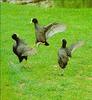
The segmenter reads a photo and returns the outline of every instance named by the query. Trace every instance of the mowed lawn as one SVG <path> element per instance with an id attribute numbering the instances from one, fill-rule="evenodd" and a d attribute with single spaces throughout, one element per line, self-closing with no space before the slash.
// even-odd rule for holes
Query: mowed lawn
<path id="1" fill-rule="evenodd" d="M 1 4 L 1 18 L 0 47 L 0 51 L 1 55 L 0 59 L 1 69 L 1 100 L 92 100 L 92 9 L 88 9 L 86 8 L 82 9 L 58 8 L 43 8 L 27 5 L 17 5 L 5 3 Z M 42 25 L 46 25 L 52 22 L 58 22 L 63 23 L 67 25 L 67 30 L 61 34 L 57 34 L 48 40 L 49 44 L 51 45 L 47 47 L 43 45 L 42 45 L 37 49 L 38 53 L 28 59 L 27 63 L 24 61 L 20 64 L 17 58 L 13 53 L 12 50 L 12 46 L 14 42 L 10 36 L 14 33 L 18 33 L 18 35 L 28 43 L 28 45 L 33 47 L 35 40 L 34 28 L 33 24 L 30 24 L 30 20 L 34 17 L 38 18 L 40 24 Z M 82 47 L 76 50 L 73 55 L 69 62 L 65 71 L 64 76 L 61 76 L 61 71 L 62 71 L 59 67 L 57 61 L 57 52 L 61 45 L 61 41 L 64 37 L 68 42 L 68 46 L 69 45 L 80 40 L 81 40 L 85 41 L 85 45 Z"/>

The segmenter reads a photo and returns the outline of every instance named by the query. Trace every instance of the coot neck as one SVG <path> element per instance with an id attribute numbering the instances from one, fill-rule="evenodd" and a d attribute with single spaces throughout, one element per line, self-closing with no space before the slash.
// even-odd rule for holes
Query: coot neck
<path id="1" fill-rule="evenodd" d="M 39 25 L 38 22 L 36 23 L 34 23 L 35 28 L 38 29 L 39 29 Z"/>
<path id="2" fill-rule="evenodd" d="M 67 45 L 66 41 L 63 41 L 62 46 L 62 48 L 66 48 L 66 43 Z"/>
<path id="3" fill-rule="evenodd" d="M 18 38 L 15 39 L 17 46 L 19 43 L 20 39 Z"/>

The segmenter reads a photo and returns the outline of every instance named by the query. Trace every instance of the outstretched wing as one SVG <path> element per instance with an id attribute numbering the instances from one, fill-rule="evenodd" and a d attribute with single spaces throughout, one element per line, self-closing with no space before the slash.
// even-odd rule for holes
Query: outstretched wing
<path id="1" fill-rule="evenodd" d="M 44 27 L 46 29 L 45 36 L 46 34 L 46 39 L 50 38 L 51 37 L 55 34 L 60 32 L 64 32 L 66 30 L 66 26 L 63 24 L 56 23 L 52 23 Z"/>
<path id="2" fill-rule="evenodd" d="M 20 54 L 23 54 L 20 56 L 30 56 L 35 54 L 36 53 L 36 49 L 34 48 L 29 47 L 26 43 L 21 42 L 18 47 L 17 50 Z"/>
<path id="3" fill-rule="evenodd" d="M 71 53 L 72 53 L 78 48 L 84 45 L 84 41 L 80 41 L 76 43 L 71 45 L 69 49 L 70 49 Z"/>
<path id="4" fill-rule="evenodd" d="M 35 48 L 26 48 L 25 52 L 21 55 L 24 56 L 28 56 L 35 55 L 37 52 Z"/>

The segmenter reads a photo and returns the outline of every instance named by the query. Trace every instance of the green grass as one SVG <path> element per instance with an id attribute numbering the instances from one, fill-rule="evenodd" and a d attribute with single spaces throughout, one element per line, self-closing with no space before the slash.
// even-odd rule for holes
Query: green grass
<path id="1" fill-rule="evenodd" d="M 1 69 L 1 100 L 91 100 L 92 98 L 92 9 L 81 9 L 51 8 L 41 8 L 28 5 L 23 6 L 21 5 L 16 5 L 4 3 L 2 4 L 1 5 L 1 30 L 0 34 L 1 38 L 0 41 L 1 45 L 0 49 L 1 55 L 0 59 Z M 13 54 L 12 50 L 12 46 L 14 41 L 11 39 L 11 35 L 15 32 L 18 33 L 21 38 L 23 38 L 31 47 L 34 43 L 35 41 L 34 29 L 33 24 L 29 24 L 30 20 L 33 17 L 37 17 L 39 20 L 40 24 L 45 25 L 51 22 L 57 21 L 58 22 L 64 23 L 68 26 L 67 31 L 63 34 L 58 34 L 49 39 L 50 46 L 49 47 L 41 46 L 38 48 L 38 54 L 32 57 L 29 57 L 28 62 L 27 64 L 24 64 L 24 62 L 20 64 L 18 61 L 17 57 Z M 61 45 L 61 40 L 62 38 L 66 38 L 69 46 L 72 43 L 76 42 L 79 40 L 83 40 L 85 41 L 85 45 L 77 50 L 75 52 L 69 62 L 66 69 L 64 76 L 61 76 L 61 71 L 59 67 L 54 66 L 58 66 L 57 59 L 57 52 Z"/>

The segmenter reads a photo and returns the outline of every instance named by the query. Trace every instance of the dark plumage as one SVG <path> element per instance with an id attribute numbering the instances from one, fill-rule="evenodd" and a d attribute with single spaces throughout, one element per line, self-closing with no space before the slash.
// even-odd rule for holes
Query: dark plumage
<path id="1" fill-rule="evenodd" d="M 69 57 L 71 57 L 72 53 L 78 48 L 84 44 L 84 42 L 82 41 L 80 41 L 74 44 L 69 47 L 66 46 L 67 42 L 64 38 L 62 41 L 62 47 L 59 49 L 58 54 L 58 62 L 59 66 L 63 69 L 65 69 L 67 64 L 69 60 Z"/>
<path id="2" fill-rule="evenodd" d="M 32 21 L 34 23 L 35 29 L 36 40 L 36 44 L 44 43 L 47 47 L 49 44 L 47 41 L 47 39 L 51 37 L 55 34 L 59 32 L 64 32 L 66 28 L 66 26 L 62 24 L 56 23 L 52 23 L 46 26 L 40 26 L 37 19 L 35 18 L 33 18 Z"/>
<path id="3" fill-rule="evenodd" d="M 24 40 L 22 40 L 15 34 L 13 34 L 12 37 L 13 40 L 15 40 L 15 44 L 13 46 L 13 51 L 15 54 L 15 56 L 16 54 L 19 60 L 19 62 L 22 62 L 24 58 L 26 61 L 28 57 L 28 55 L 32 55 L 36 53 L 34 52 L 36 52 L 34 48 L 27 47 L 29 46 L 27 44 L 22 41 Z"/>

